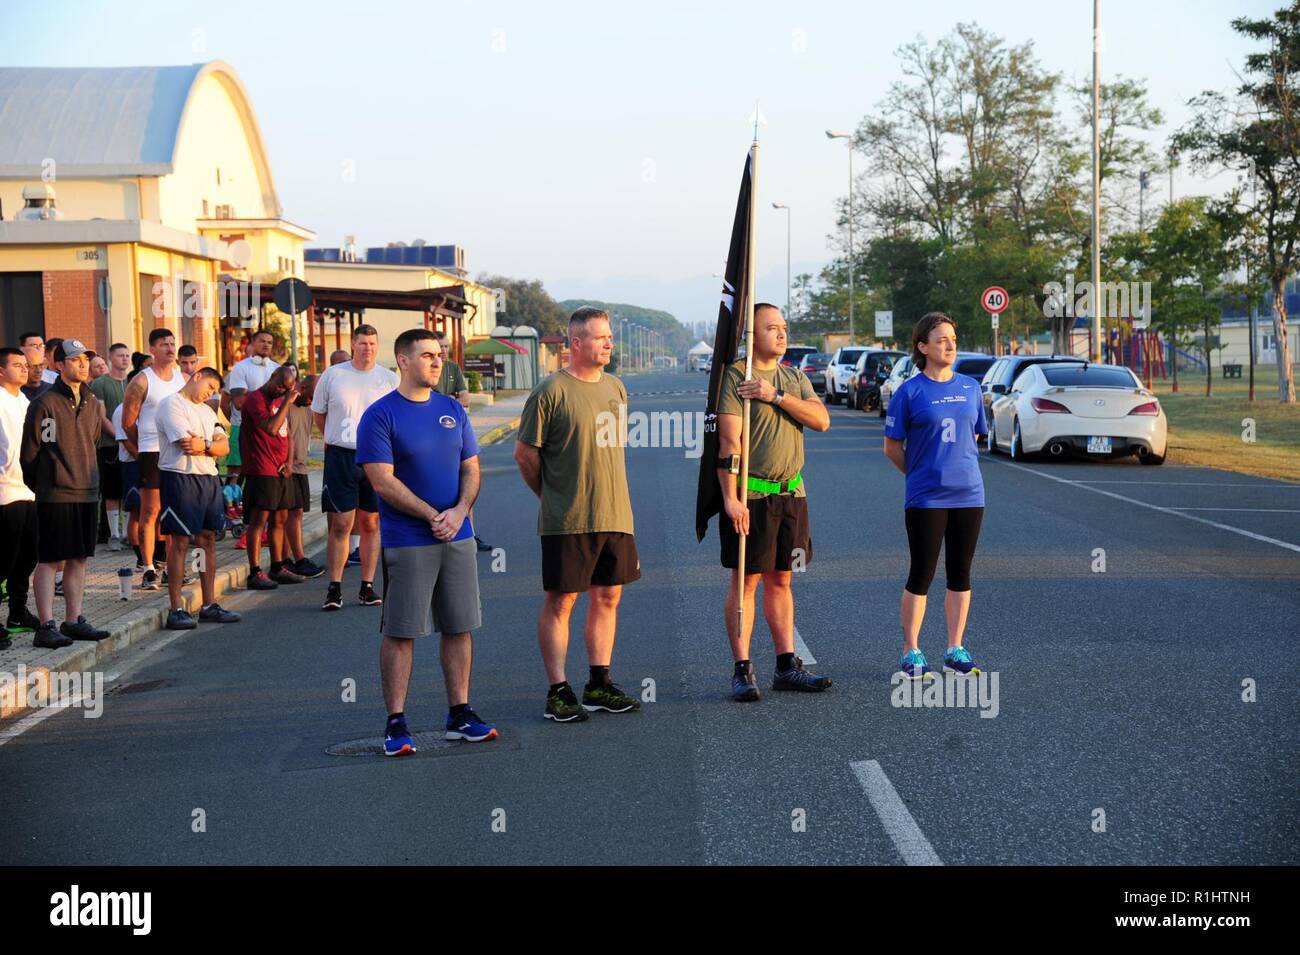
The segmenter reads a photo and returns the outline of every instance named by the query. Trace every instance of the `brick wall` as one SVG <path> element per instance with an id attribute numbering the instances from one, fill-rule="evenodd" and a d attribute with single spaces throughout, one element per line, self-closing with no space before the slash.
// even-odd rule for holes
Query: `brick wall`
<path id="1" fill-rule="evenodd" d="M 106 354 L 108 343 L 105 339 L 106 332 L 105 325 L 106 318 L 97 301 L 97 283 L 108 274 L 105 270 L 71 270 L 67 271 L 46 271 L 42 273 L 42 287 L 44 303 L 45 337 L 78 338 L 99 354 Z"/>

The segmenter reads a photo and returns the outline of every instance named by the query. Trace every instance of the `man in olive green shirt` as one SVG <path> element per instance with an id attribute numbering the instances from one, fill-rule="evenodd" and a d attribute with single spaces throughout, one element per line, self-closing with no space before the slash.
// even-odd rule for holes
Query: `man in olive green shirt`
<path id="1" fill-rule="evenodd" d="M 114 343 L 109 350 L 108 359 L 109 371 L 90 382 L 89 389 L 103 403 L 105 416 L 111 424 L 101 436 L 98 445 L 98 454 L 103 512 L 101 527 L 106 519 L 109 550 L 117 552 L 124 549 L 125 522 L 120 519 L 123 490 L 117 443 L 111 421 L 113 414 L 123 400 L 126 384 L 126 377 L 131 368 L 131 349 L 124 343 Z"/>
<path id="2" fill-rule="evenodd" d="M 802 371 L 778 363 L 786 348 L 787 322 L 777 307 L 763 302 L 755 306 L 752 378 L 745 382 L 745 362 L 736 362 L 725 371 L 717 412 L 720 457 L 717 471 L 724 503 L 719 520 L 722 566 L 733 570 L 726 598 L 726 625 L 735 663 L 732 680 L 733 699 L 741 703 L 760 699 L 749 650 L 759 578 L 764 586 L 764 609 L 777 657 L 772 689 L 818 692 L 829 688 L 831 680 L 808 672 L 794 652 L 794 605 L 791 587 L 792 572 L 811 561 L 812 546 L 802 468 L 804 462 L 803 427 L 825 432 L 830 426 L 829 413 Z M 750 399 L 749 486 L 743 502 L 738 489 L 745 397 Z M 744 579 L 746 614 L 738 620 L 739 540 L 746 536 Z"/>
<path id="3" fill-rule="evenodd" d="M 573 313 L 569 321 L 570 365 L 541 382 L 530 395 L 521 417 L 514 457 L 527 484 L 540 499 L 538 527 L 542 543 L 544 599 L 538 622 L 539 643 L 550 686 L 543 716 L 558 722 L 586 721 L 588 711 L 626 712 L 639 710 L 639 702 L 610 681 L 609 673 L 622 586 L 640 578 L 624 459 L 625 433 L 609 441 L 609 423 L 617 420 L 625 430 L 627 393 L 619 378 L 603 372 L 611 357 L 613 340 L 606 311 L 584 306 Z M 591 672 L 580 705 L 564 671 L 572 608 L 580 592 L 590 594 L 585 636 Z"/>
<path id="4" fill-rule="evenodd" d="M 467 408 L 469 404 L 469 391 L 465 376 L 461 368 L 451 357 L 450 345 L 444 332 L 440 330 L 433 333 L 434 338 L 441 344 L 443 358 L 442 369 L 436 390 L 441 393 L 454 398 Z"/>

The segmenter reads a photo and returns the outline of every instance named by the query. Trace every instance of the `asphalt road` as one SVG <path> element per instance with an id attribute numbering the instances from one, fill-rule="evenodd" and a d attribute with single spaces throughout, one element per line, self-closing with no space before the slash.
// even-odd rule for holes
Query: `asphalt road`
<path id="1" fill-rule="evenodd" d="M 510 441 L 484 450 L 485 484 L 477 509 L 480 534 L 503 550 L 504 573 L 481 557 L 485 626 L 477 636 L 473 705 L 502 732 L 491 744 L 430 745 L 408 760 L 325 755 L 327 746 L 380 734 L 384 718 L 377 668 L 377 611 L 351 604 L 340 614 L 321 613 L 322 582 L 227 601 L 247 615 L 239 626 L 203 628 L 124 659 L 97 720 L 71 708 L 0 737 L 5 806 L 0 825 L 7 861 L 17 863 L 929 863 L 1242 864 L 1300 862 L 1300 689 L 1291 673 L 1300 608 L 1300 487 L 1195 467 L 983 460 L 987 499 L 967 642 L 984 670 L 998 673 L 997 717 L 981 717 L 979 708 L 894 707 L 890 680 L 901 646 L 896 610 L 907 563 L 900 477 L 882 456 L 879 418 L 836 407 L 828 434 L 808 436 L 807 478 L 815 543 L 813 559 L 796 579 L 797 627 L 806 650 L 836 683 L 825 695 L 770 694 L 756 705 L 731 704 L 716 526 L 700 545 L 692 530 L 698 461 L 681 448 L 630 448 L 627 459 L 644 578 L 625 590 L 613 675 L 627 689 L 653 684 L 655 699 L 635 715 L 595 714 L 587 724 L 557 725 L 540 718 L 546 686 L 534 639 L 541 576 L 534 499 L 513 470 Z M 633 411 L 702 409 L 704 375 L 665 374 L 627 378 Z M 407 717 L 414 731 L 440 731 L 446 707 L 433 639 L 419 645 Z M 932 600 L 921 645 L 936 665 L 944 644 L 941 599 Z M 765 623 L 757 623 L 753 656 L 765 691 L 774 667 Z M 585 678 L 581 601 L 573 623 L 569 679 Z M 356 680 L 356 702 L 343 702 L 345 680 Z M 354 601 L 358 572 L 351 568 L 344 593 Z M 1243 702 L 1243 680 L 1254 681 L 1256 702 Z M 943 594 L 941 565 L 931 596 Z"/>

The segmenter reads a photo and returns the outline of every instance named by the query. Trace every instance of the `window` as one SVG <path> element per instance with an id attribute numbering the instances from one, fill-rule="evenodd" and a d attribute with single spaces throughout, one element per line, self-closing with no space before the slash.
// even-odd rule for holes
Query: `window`
<path id="1" fill-rule="evenodd" d="M 983 383 L 991 386 L 993 384 L 998 383 L 1006 370 L 1009 363 L 1007 359 L 997 359 L 993 364 L 983 378 Z"/>
<path id="2" fill-rule="evenodd" d="M 954 372 L 981 379 L 994 361 L 991 357 L 985 358 L 970 358 L 958 359 L 954 366 Z"/>
<path id="3" fill-rule="evenodd" d="M 1139 383 L 1128 369 L 1121 368 L 1067 364 L 1041 366 L 1042 373 L 1050 385 L 1101 388 L 1131 388 L 1138 387 Z"/>
<path id="4" fill-rule="evenodd" d="M 216 169 L 216 183 L 219 187 L 221 184 L 221 171 L 218 166 Z"/>
<path id="5" fill-rule="evenodd" d="M 205 219 L 209 217 L 209 204 L 207 199 L 202 199 L 202 215 Z"/>

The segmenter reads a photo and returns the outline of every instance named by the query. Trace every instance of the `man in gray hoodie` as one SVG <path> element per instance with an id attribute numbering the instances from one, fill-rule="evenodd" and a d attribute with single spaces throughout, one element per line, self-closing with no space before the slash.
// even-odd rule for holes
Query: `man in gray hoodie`
<path id="1" fill-rule="evenodd" d="M 73 640 L 102 640 L 110 634 L 87 623 L 81 612 L 87 558 L 93 555 L 97 536 L 99 486 L 97 447 L 102 425 L 103 405 L 88 387 L 89 363 L 86 346 L 76 339 L 65 339 L 54 350 L 53 359 L 60 378 L 31 402 L 25 417 L 20 457 L 25 482 L 36 494 L 38 530 L 38 562 L 34 576 L 37 609 L 41 624 L 34 637 L 34 646 L 56 648 L 69 645 Z M 64 562 L 65 622 L 56 630 L 53 613 L 55 572 L 57 563 Z"/>

